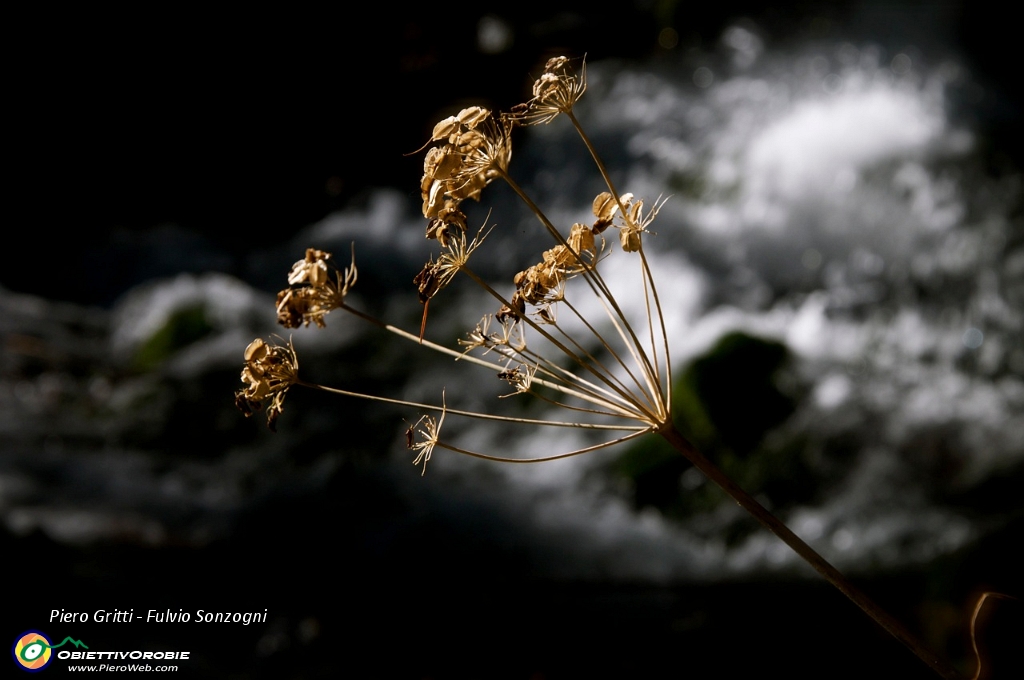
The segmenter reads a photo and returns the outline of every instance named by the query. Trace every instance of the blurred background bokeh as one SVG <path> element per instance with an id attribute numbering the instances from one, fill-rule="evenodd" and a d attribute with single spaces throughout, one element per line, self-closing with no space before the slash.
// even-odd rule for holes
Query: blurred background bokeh
<path id="1" fill-rule="evenodd" d="M 422 478 L 402 433 L 419 413 L 295 389 L 274 434 L 233 407 L 243 350 L 251 339 L 277 333 L 272 297 L 309 245 L 345 255 L 354 241 L 361 275 L 352 303 L 412 330 L 421 312 L 412 279 L 430 252 L 419 211 L 420 149 L 436 121 L 471 104 L 505 109 L 528 98 L 531 81 L 550 55 L 586 56 L 589 87 L 577 110 L 622 190 L 669 199 L 647 239 L 673 339 L 677 418 L 705 451 L 943 656 L 973 672 L 966 624 L 978 593 L 991 589 L 1021 596 L 1024 460 L 1024 243 L 1019 28 L 989 2 L 711 3 L 650 1 L 607 7 L 562 3 L 485 7 L 368 5 L 304 14 L 190 12 L 15 14 L 8 23 L 8 173 L 0 270 L 0 542 L 10 577 L 2 628 L 11 640 L 28 627 L 126 648 L 194 650 L 181 672 L 201 677 L 670 677 L 738 677 L 778 668 L 792 678 L 931 677 L 921 665 L 671 452 L 649 441 L 551 465 L 503 467 L 436 453 Z M 292 333 L 304 375 L 331 385 L 395 397 L 491 408 L 502 384 L 334 313 L 325 328 Z M 516 133 L 511 171 L 559 224 L 586 221 L 601 180 L 565 121 Z M 500 287 L 537 258 L 540 228 L 510 192 L 494 185 L 469 217 L 498 224 L 476 262 Z M 247 626 L 47 624 L 52 609 L 270 610 L 267 624 Z M 472 287 L 454 286 L 432 303 L 428 336 L 451 345 L 493 307 Z M 580 440 L 524 428 L 464 427 L 453 434 L 497 454 L 526 455 L 574 448 Z M 1002 604 L 985 613 L 983 644 L 1003 671 L 1021 668 L 1019 605 Z M 636 273 L 609 267 L 609 278 L 625 281 Z"/>

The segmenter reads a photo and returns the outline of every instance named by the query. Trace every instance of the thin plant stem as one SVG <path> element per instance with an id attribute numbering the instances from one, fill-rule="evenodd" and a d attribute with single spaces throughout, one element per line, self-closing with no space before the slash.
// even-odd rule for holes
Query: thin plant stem
<path id="1" fill-rule="evenodd" d="M 990 597 L 1005 600 L 1016 600 L 1017 598 L 1001 593 L 990 591 L 985 591 L 978 599 L 975 605 L 970 621 L 970 635 L 972 647 L 976 662 L 976 671 L 970 680 L 979 680 L 982 672 L 982 658 L 977 642 L 976 626 L 978 617 L 985 602 Z"/>
<path id="2" fill-rule="evenodd" d="M 595 409 L 581 407 L 568 404 L 554 400 L 543 395 L 532 389 L 526 391 L 539 400 L 557 407 L 573 411 L 598 415 L 611 416 L 617 415 L 608 412 Z M 513 394 L 504 396 L 514 396 Z"/>
<path id="3" fill-rule="evenodd" d="M 346 396 L 395 405 L 438 412 L 445 412 L 450 415 L 486 420 L 525 424 L 583 429 L 621 431 L 640 433 L 650 431 L 650 427 L 542 420 L 458 410 L 432 404 L 408 401 L 355 392 L 308 382 L 302 380 L 298 380 L 294 383 L 315 390 Z"/>
<path id="4" fill-rule="evenodd" d="M 681 435 L 672 423 L 668 421 L 658 433 L 699 470 L 714 482 L 764 526 L 783 541 L 830 583 L 838 589 L 879 625 L 907 647 L 936 673 L 947 680 L 963 680 L 962 676 L 949 664 L 933 654 L 897 620 L 885 611 L 790 529 L 696 449 L 686 438 Z"/>
<path id="5" fill-rule="evenodd" d="M 639 380 L 633 374 L 629 367 L 619 355 L 581 313 L 566 298 L 559 301 L 566 306 L 585 326 L 625 372 L 645 397 L 648 405 L 652 410 L 657 410 Z M 583 347 L 557 324 L 553 324 L 559 331 L 591 361 L 603 371 L 604 371 L 624 389 L 626 389 L 625 384 L 620 380 L 597 358 Z"/>
<path id="6" fill-rule="evenodd" d="M 631 353 L 637 352 L 633 356 L 646 372 L 653 374 L 654 370 L 639 340 L 600 273 L 595 267 L 583 265 L 583 276 L 599 298 L 613 309 L 621 324 L 613 318 L 612 321 L 620 333 L 628 332 L 631 341 L 627 341 L 623 334 L 623 338 Z M 554 237 L 559 244 L 565 246 L 580 264 L 584 262 L 580 254 L 572 248 L 561 234 L 551 223 L 540 209 L 507 172 L 498 168 L 501 176 L 525 203 Z"/>
<path id="7" fill-rule="evenodd" d="M 651 428 L 646 428 L 642 431 L 634 432 L 610 441 L 564 453 L 544 457 L 520 459 L 494 456 L 464 449 L 439 441 L 434 444 L 441 448 L 472 457 L 497 462 L 527 464 L 553 461 L 576 456 L 616 445 L 651 432 Z"/>
<path id="8" fill-rule="evenodd" d="M 654 422 L 653 415 L 627 391 L 620 388 L 606 375 L 584 360 L 549 333 L 527 315 L 516 312 L 519 318 L 580 366 L 621 396 L 625 403 L 639 411 L 650 422 Z M 511 304 L 480 277 L 464 265 L 461 270 L 469 276 L 480 286 L 504 305 L 513 308 Z"/>
<path id="9" fill-rule="evenodd" d="M 462 360 L 499 371 L 506 369 L 502 364 L 494 363 L 465 353 L 461 353 L 430 341 L 421 339 L 416 335 L 395 326 L 383 322 L 370 315 L 350 306 L 345 302 L 338 306 L 348 312 L 404 339 L 424 346 L 430 349 L 453 357 L 457 360 Z M 589 398 L 585 395 L 567 386 L 561 382 L 558 383 L 536 378 L 535 382 L 551 389 L 595 403 L 620 411 L 620 417 L 635 418 L 635 414 L 626 409 L 621 408 L 602 399 Z"/>
<path id="10" fill-rule="evenodd" d="M 589 138 L 586 134 L 571 108 L 565 111 L 565 113 L 578 133 L 596 165 L 607 187 L 614 198 L 624 219 L 630 222 L 630 217 L 614 184 L 607 169 Z M 664 347 L 666 355 L 666 366 L 669 366 L 667 334 L 665 330 L 661 307 L 651 274 L 641 246 L 640 253 L 647 280 L 650 281 L 660 322 L 661 322 Z M 666 382 L 670 385 L 666 389 L 670 392 L 671 379 L 670 374 Z M 652 338 L 652 352 L 656 350 Z"/>
<path id="11" fill-rule="evenodd" d="M 669 348 L 669 331 L 665 326 L 665 316 L 662 312 L 662 303 L 657 295 L 657 288 L 654 284 L 654 276 L 650 270 L 650 266 L 647 262 L 647 257 L 643 251 L 643 244 L 640 243 L 640 260 L 643 264 L 644 277 L 650 284 L 650 293 L 654 300 L 654 308 L 657 312 L 657 321 L 662 330 L 662 343 L 665 348 L 665 380 L 662 384 L 665 389 L 665 403 L 672 403 L 672 359 Z M 651 344 L 654 343 L 653 333 L 654 333 L 653 323 L 651 323 Z M 650 320 L 649 310 L 646 317 Z"/>
<path id="12" fill-rule="evenodd" d="M 633 404 L 624 401 L 621 397 L 583 378 L 560 366 L 556 363 L 527 348 L 518 349 L 509 347 L 510 352 L 497 352 L 502 356 L 516 362 L 533 365 L 537 372 L 550 377 L 554 380 L 573 386 L 577 391 L 593 396 L 587 401 L 596 405 L 607 405 L 610 400 L 621 406 L 617 417 L 627 417 L 635 419 L 638 415 L 628 408 Z"/>

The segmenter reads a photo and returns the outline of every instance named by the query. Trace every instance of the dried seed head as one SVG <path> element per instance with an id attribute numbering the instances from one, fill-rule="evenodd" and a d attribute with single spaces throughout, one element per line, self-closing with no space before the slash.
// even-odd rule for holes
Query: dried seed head
<path id="1" fill-rule="evenodd" d="M 652 209 L 645 215 L 643 211 L 643 199 L 634 199 L 633 194 L 627 193 L 620 196 L 621 204 L 608 192 L 603 192 L 596 197 L 593 203 L 593 212 L 597 219 L 592 228 L 593 233 L 600 234 L 610 226 L 616 226 L 620 231 L 620 244 L 625 252 L 635 252 L 641 248 L 641 234 L 648 233 L 648 228 L 655 218 L 665 201 L 659 197 Z M 616 217 L 619 223 L 615 225 Z"/>
<path id="2" fill-rule="evenodd" d="M 478 231 L 472 240 L 467 240 L 466 231 L 462 230 L 455 236 L 445 236 L 442 242 L 446 247 L 435 262 L 433 259 L 428 260 L 421 271 L 414 277 L 413 282 L 418 288 L 420 301 L 424 304 L 450 283 L 461 267 L 465 265 L 474 251 L 480 246 L 490 232 L 486 227 L 486 223 Z"/>
<path id="3" fill-rule="evenodd" d="M 467 334 L 465 339 L 459 339 L 457 343 L 466 348 L 464 354 L 476 348 L 485 348 L 484 355 L 493 350 L 504 356 L 514 356 L 526 349 L 527 344 L 522 326 L 516 323 L 514 319 L 506 318 L 500 319 L 495 316 L 485 315 L 474 329 Z M 499 330 L 491 332 L 491 326 L 494 319 L 499 320 Z"/>
<path id="4" fill-rule="evenodd" d="M 527 125 L 545 124 L 550 122 L 560 114 L 570 112 L 575 104 L 586 90 L 585 61 L 581 68 L 581 73 L 577 77 L 572 68 L 567 57 L 561 56 L 547 60 L 544 73 L 533 84 L 533 98 L 524 104 L 514 107 L 505 117 L 518 124 Z"/>
<path id="5" fill-rule="evenodd" d="M 235 405 L 248 417 L 262 409 L 264 400 L 270 399 L 271 403 L 267 411 L 268 428 L 276 432 L 276 421 L 283 410 L 283 402 L 288 389 L 298 381 L 298 361 L 292 346 L 270 345 L 261 339 L 255 339 L 246 349 L 244 353 L 245 365 L 240 376 L 245 387 L 235 393 Z"/>
<path id="6" fill-rule="evenodd" d="M 482 189 L 508 167 L 511 154 L 509 126 L 505 121 L 494 118 L 489 110 L 479 107 L 470 107 L 436 125 L 429 143 L 443 142 L 428 151 L 424 160 L 424 174 L 421 180 L 421 191 L 424 217 L 437 219 L 444 205 L 454 209 L 465 198 L 478 198 Z"/>
<path id="7" fill-rule="evenodd" d="M 580 273 L 597 259 L 598 251 L 594 236 L 590 228 L 582 224 L 574 224 L 566 243 L 557 245 L 543 252 L 541 262 L 517 273 L 513 280 L 516 287 L 516 296 L 520 301 L 539 307 L 545 307 L 564 298 L 564 286 L 567 281 Z M 555 318 L 549 312 L 545 320 Z"/>
<path id="8" fill-rule="evenodd" d="M 440 267 L 438 263 L 432 260 L 428 260 L 421 271 L 414 277 L 413 282 L 418 287 L 419 299 L 421 303 L 425 303 L 435 296 L 443 286 Z"/>
<path id="9" fill-rule="evenodd" d="M 406 447 L 418 453 L 413 462 L 414 466 L 423 463 L 423 474 L 425 475 L 426 465 L 430 458 L 433 451 L 439 440 L 439 434 L 445 420 L 446 410 L 444 395 L 442 393 L 442 410 L 440 419 L 424 415 L 406 431 Z"/>
<path id="10" fill-rule="evenodd" d="M 520 364 L 511 368 L 507 367 L 502 371 L 497 374 L 498 378 L 504 380 L 514 387 L 515 391 L 508 395 L 502 395 L 502 398 L 516 394 L 526 393 L 530 390 L 536 371 L 536 367 L 531 367 Z"/>
<path id="11" fill-rule="evenodd" d="M 313 322 L 319 327 L 325 327 L 324 316 L 342 305 L 349 290 L 357 282 L 358 274 L 354 259 L 354 247 L 351 264 L 342 271 L 337 266 L 328 252 L 308 248 L 304 259 L 295 263 L 288 277 L 290 287 L 279 292 L 277 298 L 278 323 L 290 329 Z"/>

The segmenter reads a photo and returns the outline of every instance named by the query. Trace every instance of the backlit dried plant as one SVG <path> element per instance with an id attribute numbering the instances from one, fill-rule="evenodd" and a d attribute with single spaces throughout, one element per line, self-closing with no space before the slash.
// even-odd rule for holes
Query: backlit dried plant
<path id="1" fill-rule="evenodd" d="M 245 351 L 244 387 L 235 399 L 247 416 L 269 399 L 268 422 L 273 429 L 288 389 L 295 385 L 439 413 L 439 418 L 424 414 L 406 432 L 406 443 L 424 469 L 437 449 L 506 463 L 537 463 L 588 453 L 653 433 L 661 436 L 848 597 L 944 678 L 959 678 L 955 670 L 928 651 L 910 633 L 713 464 L 679 433 L 672 421 L 672 367 L 669 342 L 655 280 L 645 252 L 645 238 L 663 203 L 659 198 L 645 211 L 644 200 L 618 191 L 573 110 L 586 89 L 585 67 L 565 57 L 550 59 L 533 87 L 533 98 L 503 114 L 472 106 L 436 124 L 427 144 L 420 187 L 427 239 L 439 242 L 440 252 L 429 257 L 413 283 L 425 308 L 418 335 L 380 321 L 346 303 L 346 295 L 358 279 L 355 260 L 342 271 L 328 253 L 312 248 L 294 265 L 277 300 L 278 322 L 289 328 L 312 324 L 324 328 L 327 313 L 343 310 L 411 342 L 458 360 L 489 368 L 513 390 L 507 395 L 539 399 L 571 415 L 564 420 L 534 419 L 450 409 L 444 402 L 434 406 L 301 381 L 294 348 L 254 341 Z M 607 188 L 592 200 L 593 223 L 574 223 L 564 230 L 554 224 L 509 174 L 512 132 L 516 126 L 546 124 L 562 116 L 569 120 L 600 173 Z M 552 241 L 500 291 L 472 269 L 470 259 L 490 233 L 486 223 L 469 239 L 462 201 L 479 198 L 484 188 L 497 179 L 506 183 L 532 211 Z M 605 437 L 582 448 L 531 458 L 509 458 L 466 449 L 441 437 L 446 418 L 476 418 L 537 427 L 582 428 Z M 454 349 L 425 339 L 428 304 L 458 275 L 464 275 L 490 295 L 494 306 Z M 626 315 L 602 271 L 602 261 L 611 256 L 633 259 L 637 273 L 634 285 L 640 289 L 642 323 Z M 587 295 L 596 299 L 601 312 L 598 319 L 585 316 L 580 300 Z M 617 230 L 620 254 L 605 240 L 608 229 Z"/>
<path id="2" fill-rule="evenodd" d="M 298 361 L 292 346 L 270 345 L 260 339 L 255 339 L 246 349 L 244 353 L 245 365 L 240 379 L 247 386 L 236 393 L 236 404 L 247 417 L 260 410 L 268 399 L 271 403 L 267 409 L 268 427 L 272 430 L 276 430 L 276 422 L 283 410 L 283 402 L 288 389 L 298 381 Z"/>

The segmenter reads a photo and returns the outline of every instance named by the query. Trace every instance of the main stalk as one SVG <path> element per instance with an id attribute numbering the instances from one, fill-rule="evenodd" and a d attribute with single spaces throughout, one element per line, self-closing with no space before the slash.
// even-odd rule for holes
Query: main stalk
<path id="1" fill-rule="evenodd" d="M 902 643 L 939 675 L 947 680 L 963 680 L 962 676 L 948 663 L 937 657 L 898 621 L 881 608 L 863 592 L 855 586 L 839 571 L 731 479 L 693 446 L 685 437 L 681 435 L 672 423 L 668 423 L 659 433 L 698 469 L 719 486 L 769 530 L 782 540 L 834 586 L 844 594 L 877 623 Z"/>

